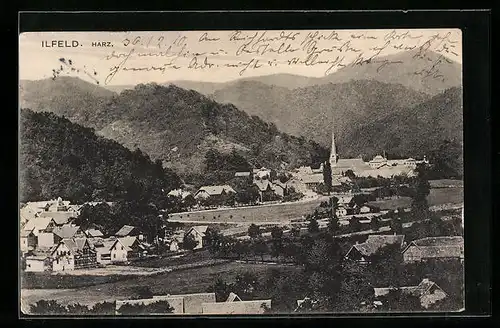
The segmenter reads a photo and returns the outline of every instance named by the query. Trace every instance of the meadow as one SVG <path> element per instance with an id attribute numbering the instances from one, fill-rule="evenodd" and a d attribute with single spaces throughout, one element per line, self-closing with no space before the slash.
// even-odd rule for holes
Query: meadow
<path id="1" fill-rule="evenodd" d="M 264 276 L 271 268 L 282 268 L 282 270 L 299 270 L 299 268 L 292 266 L 282 266 L 274 264 L 244 263 L 231 262 L 227 263 L 160 274 L 153 276 L 140 276 L 118 281 L 72 289 L 38 289 L 32 290 L 22 289 L 21 292 L 22 303 L 27 305 L 34 303 L 42 299 L 48 300 L 53 299 L 64 305 L 75 303 L 90 305 L 98 302 L 128 299 L 138 295 L 141 288 L 148 287 L 154 295 L 160 295 L 205 292 L 213 284 L 219 276 L 226 281 L 233 281 L 238 274 L 249 272 L 259 276 Z"/>

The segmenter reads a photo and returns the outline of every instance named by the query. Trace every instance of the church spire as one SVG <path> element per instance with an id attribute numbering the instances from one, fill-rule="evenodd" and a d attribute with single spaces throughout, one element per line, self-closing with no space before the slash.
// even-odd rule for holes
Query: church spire
<path id="1" fill-rule="evenodd" d="M 335 130 L 333 122 L 333 119 L 332 121 L 332 136 L 331 147 L 330 162 L 331 166 L 335 166 L 338 161 L 338 157 L 335 140 L 335 134 L 334 130 Z"/>

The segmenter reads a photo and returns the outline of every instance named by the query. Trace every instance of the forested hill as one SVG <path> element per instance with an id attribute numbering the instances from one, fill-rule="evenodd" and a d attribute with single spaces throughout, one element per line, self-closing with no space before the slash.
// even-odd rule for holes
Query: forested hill
<path id="1" fill-rule="evenodd" d="M 180 88 L 176 86 L 162 86 L 155 84 L 141 84 L 130 90 L 125 90 L 118 95 L 102 97 L 98 95 L 94 101 L 89 99 L 84 106 L 72 106 L 71 101 L 73 95 L 80 92 L 68 92 L 43 102 L 43 110 L 54 111 L 50 108 L 61 108 L 60 104 L 71 109 L 63 111 L 70 120 L 85 126 L 95 128 L 97 134 L 115 140 L 130 149 L 139 148 L 154 160 L 161 160 L 165 168 L 169 167 L 180 173 L 201 173 L 206 169 L 205 162 L 206 154 L 212 149 L 224 154 L 236 153 L 246 158 L 251 166 L 263 166 L 274 168 L 312 164 L 316 164 L 326 159 L 329 151 L 316 143 L 280 132 L 273 123 L 266 123 L 256 116 L 251 116 L 232 105 L 218 103 L 197 92 Z M 30 84 L 30 90 L 25 89 L 25 96 L 37 91 L 36 85 Z M 42 81 L 46 95 L 50 98 L 51 91 L 46 89 L 47 81 Z"/>
<path id="2" fill-rule="evenodd" d="M 149 157 L 139 150 L 131 151 L 116 142 L 96 135 L 92 129 L 83 127 L 51 113 L 37 113 L 27 109 L 22 109 L 20 115 L 20 180 L 21 202 L 33 201 L 58 197 L 77 203 L 88 201 L 115 201 L 131 199 L 153 201 L 181 184 L 179 177 L 169 169 L 163 169 L 161 162 L 152 162 Z"/>

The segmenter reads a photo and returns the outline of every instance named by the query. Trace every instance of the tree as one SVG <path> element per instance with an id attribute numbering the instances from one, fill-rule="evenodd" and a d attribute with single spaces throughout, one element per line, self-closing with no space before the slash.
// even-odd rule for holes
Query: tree
<path id="1" fill-rule="evenodd" d="M 192 235 L 188 234 L 190 235 L 185 236 L 183 243 L 183 248 L 189 250 L 193 251 L 198 244 L 198 242 Z"/>
<path id="2" fill-rule="evenodd" d="M 71 314 L 84 315 L 89 314 L 90 310 L 88 307 L 89 306 L 82 305 L 78 303 L 74 303 L 67 306 L 67 312 Z"/>
<path id="3" fill-rule="evenodd" d="M 355 195 L 354 195 L 352 200 L 357 207 L 360 207 L 364 205 L 367 201 L 367 196 L 363 194 L 357 194 Z"/>
<path id="4" fill-rule="evenodd" d="M 349 179 L 353 181 L 356 180 L 356 176 L 354 172 L 350 169 L 349 169 L 345 172 L 345 176 L 349 178 Z"/>
<path id="5" fill-rule="evenodd" d="M 379 218 L 375 216 L 374 215 L 371 220 L 370 226 L 373 231 L 378 231 L 380 228 L 381 222 Z"/>
<path id="6" fill-rule="evenodd" d="M 65 314 L 67 313 L 67 309 L 56 301 L 54 300 L 40 300 L 34 304 L 30 304 L 30 312 L 34 314 L 49 315 L 58 315 Z"/>
<path id="7" fill-rule="evenodd" d="M 386 295 L 380 298 L 382 305 L 379 309 L 383 311 L 392 312 L 417 312 L 422 311 L 422 307 L 420 301 L 418 297 L 404 292 L 400 288 L 395 288 Z"/>
<path id="8" fill-rule="evenodd" d="M 99 303 L 94 304 L 94 305 L 90 311 L 91 314 L 108 315 L 116 314 L 115 313 L 116 306 L 115 302 L 108 302 L 104 301 Z"/>
<path id="9" fill-rule="evenodd" d="M 282 228 L 278 226 L 274 226 L 271 231 L 271 235 L 274 240 L 280 240 L 282 238 L 283 234 L 283 230 Z"/>
<path id="10" fill-rule="evenodd" d="M 395 234 L 402 234 L 403 232 L 403 228 L 402 223 L 400 218 L 395 218 L 390 221 L 390 227 L 391 231 Z"/>
<path id="11" fill-rule="evenodd" d="M 188 209 L 193 207 L 198 203 L 192 194 L 188 194 L 182 201 L 182 204 L 185 209 Z"/>
<path id="12" fill-rule="evenodd" d="M 340 225 L 338 217 L 335 215 L 331 217 L 330 217 L 327 228 L 329 233 L 330 233 L 335 236 L 339 231 L 340 229 Z"/>
<path id="13" fill-rule="evenodd" d="M 331 165 L 328 160 L 324 163 L 323 170 L 323 174 L 324 184 L 326 188 L 328 194 L 329 196 L 331 191 L 332 185 L 332 172 Z"/>
<path id="14" fill-rule="evenodd" d="M 215 292 L 216 302 L 222 302 L 226 301 L 229 296 L 229 295 L 233 288 L 230 284 L 226 283 L 222 278 L 218 277 L 213 285 L 208 288 L 206 292 Z"/>
<path id="15" fill-rule="evenodd" d="M 316 219 L 313 218 L 309 221 L 308 228 L 309 233 L 318 233 L 319 231 L 319 225 Z"/>
<path id="16" fill-rule="evenodd" d="M 256 240 L 255 240 L 253 244 L 254 253 L 261 256 L 261 259 L 263 262 L 264 258 L 264 254 L 268 252 L 268 247 L 266 242 L 261 238 L 260 238 Z"/>
<path id="17" fill-rule="evenodd" d="M 359 218 L 355 216 L 353 216 L 349 221 L 349 227 L 351 232 L 355 232 L 363 230 L 362 229 L 362 225 Z"/>
<path id="18" fill-rule="evenodd" d="M 413 180 L 410 187 L 413 189 L 412 206 L 412 211 L 419 214 L 428 212 L 428 206 L 427 197 L 430 192 L 430 185 L 428 179 L 426 168 L 420 163 L 415 170 L 416 175 Z"/>
<path id="19" fill-rule="evenodd" d="M 256 238 L 260 236 L 261 234 L 261 232 L 260 227 L 252 223 L 249 227 L 248 230 L 248 234 L 250 238 Z"/>
<path id="20" fill-rule="evenodd" d="M 209 251 L 212 253 L 218 253 L 221 249 L 223 245 L 224 240 L 223 239 L 223 235 L 217 230 L 213 228 L 209 227 L 206 232 L 205 234 L 205 238 L 207 246 L 209 247 Z"/>
<path id="21" fill-rule="evenodd" d="M 290 230 L 290 232 L 291 236 L 295 237 L 299 237 L 300 235 L 300 228 L 294 227 L 293 226 Z"/>

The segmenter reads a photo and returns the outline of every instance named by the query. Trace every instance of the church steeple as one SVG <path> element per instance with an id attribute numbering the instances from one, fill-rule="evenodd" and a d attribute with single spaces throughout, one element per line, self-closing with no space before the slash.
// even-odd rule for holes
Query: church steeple
<path id="1" fill-rule="evenodd" d="M 332 121 L 332 134 L 331 149 L 330 160 L 330 164 L 332 167 L 336 165 L 338 161 L 338 156 L 335 142 L 335 138 L 334 125 Z"/>

